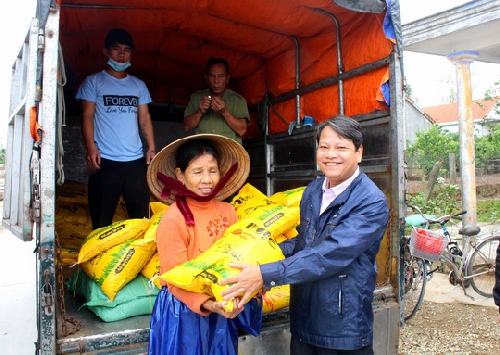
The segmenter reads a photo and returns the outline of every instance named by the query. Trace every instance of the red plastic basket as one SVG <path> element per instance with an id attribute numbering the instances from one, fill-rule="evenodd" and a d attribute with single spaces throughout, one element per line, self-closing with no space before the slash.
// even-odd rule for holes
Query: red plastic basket
<path id="1" fill-rule="evenodd" d="M 440 257 L 446 247 L 448 243 L 444 237 L 438 233 L 438 232 L 420 228 L 413 227 L 410 240 L 410 252 L 413 256 L 421 258 L 426 260 L 433 261 L 437 261 Z"/>

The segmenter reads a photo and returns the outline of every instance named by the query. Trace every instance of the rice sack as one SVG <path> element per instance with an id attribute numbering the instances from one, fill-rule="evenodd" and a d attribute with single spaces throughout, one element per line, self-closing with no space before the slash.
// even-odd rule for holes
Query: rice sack
<path id="1" fill-rule="evenodd" d="M 157 288 L 160 289 L 162 288 L 162 284 L 161 284 L 159 276 L 160 276 L 160 265 L 159 256 L 158 252 L 155 252 L 150 259 L 146 265 L 140 270 L 140 274 L 152 281 Z"/>
<path id="2" fill-rule="evenodd" d="M 246 228 L 253 228 L 255 227 L 264 228 L 268 236 L 276 240 L 279 236 L 285 233 L 292 228 L 296 227 L 299 222 L 299 215 L 300 217 L 299 207 L 289 207 L 273 203 L 258 207 L 244 219 L 228 228 L 227 231 L 231 232 L 232 231 L 243 227 Z"/>
<path id="3" fill-rule="evenodd" d="M 294 189 L 278 192 L 269 197 L 269 200 L 273 201 L 273 202 L 287 206 L 292 206 L 299 207 L 302 195 L 306 187 L 305 186 Z"/>
<path id="4" fill-rule="evenodd" d="M 263 306 L 263 313 L 268 313 L 279 309 L 284 308 L 289 306 L 290 298 L 290 285 L 282 285 L 273 287 L 262 296 Z"/>
<path id="5" fill-rule="evenodd" d="M 150 220 L 150 223 L 147 229 L 144 234 L 144 239 L 151 239 L 156 240 L 156 231 L 161 221 L 161 220 L 164 210 L 153 215 Z"/>
<path id="6" fill-rule="evenodd" d="M 212 295 L 218 302 L 224 299 L 220 296 L 220 292 L 228 288 L 228 285 L 224 286 L 217 285 L 220 280 L 239 274 L 240 269 L 229 267 L 229 263 L 243 263 L 257 265 L 282 260 L 284 256 L 276 242 L 271 238 L 269 233 L 261 222 L 255 220 L 252 226 L 248 226 L 248 220 L 238 222 L 232 226 L 231 231 L 226 230 L 224 237 L 215 242 L 208 250 L 195 258 L 162 274 L 161 279 L 180 288 L 190 291 Z M 232 310 L 234 305 L 233 301 L 228 301 L 225 306 L 228 311 Z"/>
<path id="7" fill-rule="evenodd" d="M 150 225 L 150 221 L 147 219 L 129 219 L 112 223 L 111 225 L 97 229 L 91 232 L 84 241 L 79 253 L 77 263 L 80 264 L 85 262 L 91 259 L 110 248 L 130 240 L 139 238 L 143 235 Z"/>
<path id="8" fill-rule="evenodd" d="M 150 208 L 153 215 L 158 213 L 160 212 L 164 212 L 169 206 L 169 205 L 162 202 L 150 202 Z"/>
<path id="9" fill-rule="evenodd" d="M 240 189 L 238 193 L 233 199 L 231 203 L 237 212 L 238 218 L 240 220 L 247 218 L 251 213 L 255 211 L 258 207 L 273 203 L 273 201 L 269 200 L 268 197 L 259 190 L 252 186 L 251 184 L 247 183 Z"/>
<path id="10" fill-rule="evenodd" d="M 82 268 L 88 276 L 95 280 L 101 289 L 109 298 L 112 302 L 118 291 L 122 289 L 125 285 L 137 276 L 142 268 L 147 264 L 156 249 L 156 244 L 155 240 L 147 240 L 143 238 L 131 240 L 113 247 L 86 262 L 82 264 Z"/>

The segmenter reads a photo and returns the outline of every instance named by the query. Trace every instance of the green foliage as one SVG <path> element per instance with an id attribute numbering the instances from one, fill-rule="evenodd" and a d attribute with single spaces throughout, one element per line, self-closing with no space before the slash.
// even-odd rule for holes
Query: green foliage
<path id="1" fill-rule="evenodd" d="M 500 81 L 495 81 L 492 86 L 486 91 L 484 95 L 484 99 L 488 101 L 492 100 L 500 95 Z M 496 114 L 500 114 L 500 102 L 497 102 L 493 109 L 495 109 L 494 110 Z"/>
<path id="2" fill-rule="evenodd" d="M 421 169 L 422 169 L 427 177 L 434 165 L 438 160 L 442 162 L 440 176 L 446 176 L 449 171 L 449 153 L 455 153 L 457 166 L 459 163 L 460 152 L 459 141 L 459 137 L 457 133 L 451 133 L 439 126 L 433 125 L 428 131 L 416 133 L 417 138 L 413 144 L 408 146 L 408 158 Z M 489 160 L 500 159 L 500 124 L 490 126 L 489 134 L 481 137 L 475 137 L 475 162 L 477 167 L 486 166 Z"/>
<path id="3" fill-rule="evenodd" d="M 420 192 L 415 195 L 410 195 L 407 202 L 412 205 L 417 206 L 421 209 L 424 214 L 439 216 L 447 214 L 454 214 L 460 212 L 462 209 L 460 191 L 457 185 L 443 185 L 438 187 L 437 187 L 430 197 L 428 201 L 425 201 L 424 196 L 424 192 Z M 476 207 L 477 221 L 479 222 L 498 223 L 500 220 L 500 200 L 486 200 L 478 202 Z M 405 228 L 405 234 L 409 234 L 411 231 L 411 225 Z"/>
<path id="4" fill-rule="evenodd" d="M 4 149 L 0 149 L 0 164 L 5 164 L 5 160 L 6 150 Z"/>
<path id="5" fill-rule="evenodd" d="M 477 214 L 477 219 L 479 222 L 483 222 L 498 223 L 500 216 L 500 200 L 485 200 L 487 201 L 482 201 L 477 204 L 476 210 Z"/>
<path id="6" fill-rule="evenodd" d="M 409 196 L 408 201 L 411 204 L 420 208 L 424 214 L 430 214 L 438 216 L 457 213 L 461 211 L 460 197 L 459 194 L 460 191 L 458 185 L 447 184 L 449 185 L 438 185 L 433 191 L 429 199 L 426 202 L 424 197 L 425 193 L 423 191 L 413 196 Z"/>
<path id="7" fill-rule="evenodd" d="M 407 97 L 412 98 L 413 92 L 412 88 L 410 84 L 407 84 L 404 89 L 404 91 Z"/>
<path id="8" fill-rule="evenodd" d="M 442 168 L 449 172 L 449 154 L 454 152 L 457 157 L 459 157 L 459 143 L 458 134 L 452 134 L 441 127 L 437 125 L 433 125 L 428 131 L 415 133 L 417 138 L 413 144 L 407 148 L 408 156 L 419 168 L 423 169 L 424 173 L 428 175 L 437 161 L 442 161 Z"/>
<path id="9" fill-rule="evenodd" d="M 496 159 L 500 159 L 500 125 L 494 125 L 490 127 L 490 131 L 488 135 L 481 137 L 476 137 L 475 142 L 476 161 L 476 165 L 479 166 L 486 165 L 488 160 Z"/>

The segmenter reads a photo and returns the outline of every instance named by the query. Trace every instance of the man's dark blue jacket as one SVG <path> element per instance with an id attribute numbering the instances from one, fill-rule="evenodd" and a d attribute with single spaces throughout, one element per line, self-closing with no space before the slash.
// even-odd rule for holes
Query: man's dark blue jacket
<path id="1" fill-rule="evenodd" d="M 363 172 L 320 214 L 323 178 L 319 178 L 311 182 L 304 191 L 300 206 L 300 232 L 298 236 L 279 245 L 287 258 L 281 261 L 262 265 L 261 271 L 265 286 L 269 289 L 274 286 L 291 283 L 290 312 L 292 335 L 304 342 L 325 348 L 351 350 L 367 346 L 373 342 L 373 320 L 372 299 L 377 275 L 375 258 L 386 229 L 389 214 L 385 195 Z"/>

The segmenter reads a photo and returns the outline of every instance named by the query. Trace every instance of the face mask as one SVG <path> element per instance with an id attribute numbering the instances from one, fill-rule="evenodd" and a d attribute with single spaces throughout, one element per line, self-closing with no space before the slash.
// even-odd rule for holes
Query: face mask
<path id="1" fill-rule="evenodd" d="M 110 58 L 107 63 L 112 69 L 118 72 L 124 71 L 125 70 L 129 67 L 131 66 L 130 62 L 122 63 L 117 62 L 113 60 Z"/>

